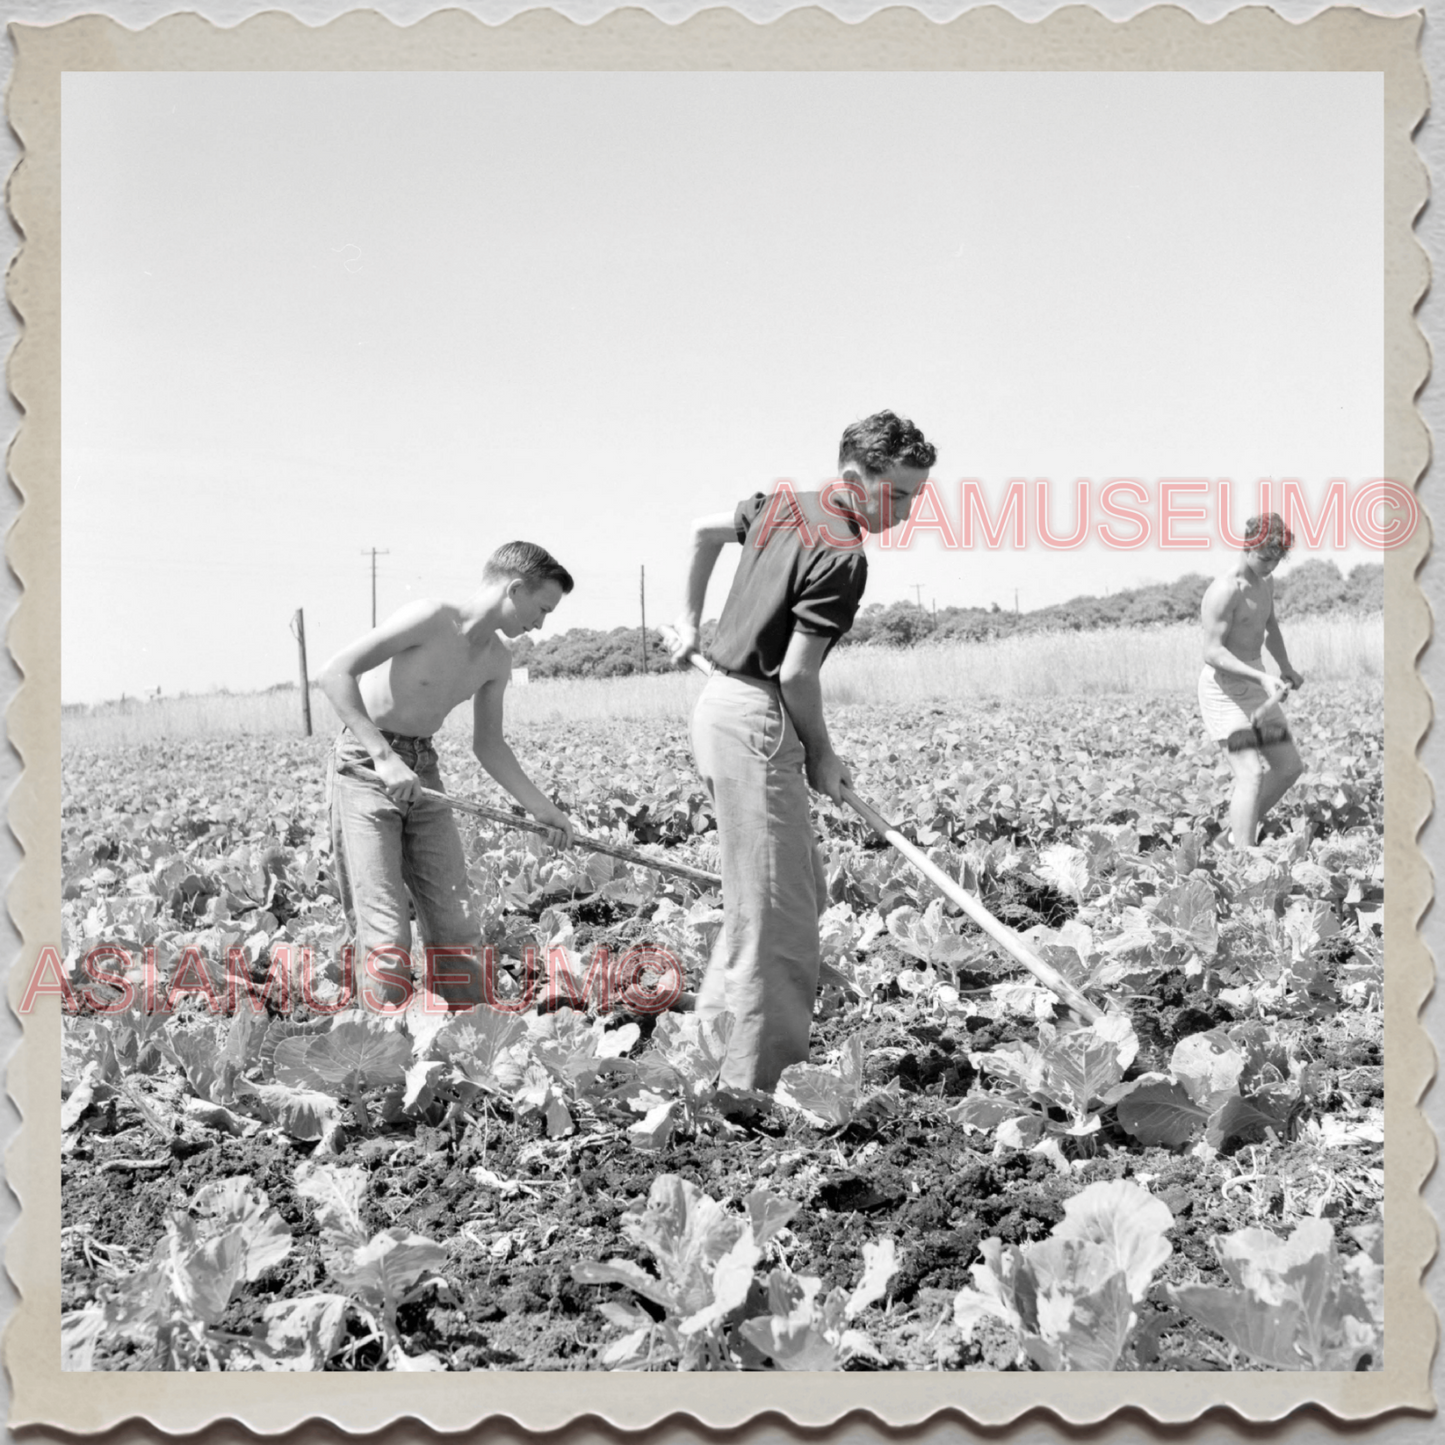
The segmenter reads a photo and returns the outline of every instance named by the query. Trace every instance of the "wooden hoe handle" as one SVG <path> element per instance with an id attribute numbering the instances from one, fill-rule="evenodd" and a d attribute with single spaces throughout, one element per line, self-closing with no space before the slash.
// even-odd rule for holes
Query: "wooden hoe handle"
<path id="1" fill-rule="evenodd" d="M 1036 978 L 1090 1024 L 1104 1017 L 1102 1011 L 1033 951 L 1019 934 L 996 918 L 981 902 L 950 877 L 895 828 L 865 800 L 845 785 L 842 795 L 851 808 L 919 871 Z"/>
<path id="2" fill-rule="evenodd" d="M 574 833 L 574 840 L 577 847 L 678 877 L 715 890 L 720 890 L 722 881 L 719 876 L 682 864 L 658 859 L 629 848 Z M 422 795 L 445 804 L 454 810 L 537 834 L 546 834 L 554 830 L 547 826 L 509 812 L 464 800 L 427 788 L 421 788 Z"/>
<path id="3" fill-rule="evenodd" d="M 1092 1023 L 1103 1018 L 1103 1012 L 1034 952 L 1019 934 L 996 918 L 981 902 L 950 877 L 895 828 L 874 808 L 851 788 L 843 788 L 844 801 L 872 828 L 1038 980 L 1087 1022 Z M 701 672 L 711 675 L 714 669 L 707 659 L 696 651 L 686 659 Z"/>
<path id="4" fill-rule="evenodd" d="M 1272 706 L 1283 703 L 1293 689 L 1293 685 L 1286 680 L 1279 692 L 1272 695 L 1256 708 L 1250 718 L 1250 727 L 1258 727 L 1264 717 Z"/>

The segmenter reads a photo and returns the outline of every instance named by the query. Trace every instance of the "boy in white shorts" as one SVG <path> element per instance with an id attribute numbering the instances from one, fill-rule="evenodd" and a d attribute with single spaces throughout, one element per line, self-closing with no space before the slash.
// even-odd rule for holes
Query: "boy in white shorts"
<path id="1" fill-rule="evenodd" d="M 1224 752 L 1234 775 L 1230 809 L 1233 847 L 1240 849 L 1253 846 L 1264 817 L 1303 772 L 1303 764 L 1290 736 L 1279 700 L 1289 688 L 1299 688 L 1305 679 L 1290 663 L 1275 611 L 1272 574 L 1292 546 L 1293 536 L 1278 514 L 1270 513 L 1247 522 L 1245 544 L 1233 568 L 1210 585 L 1200 606 L 1205 635 L 1204 662 L 1198 685 L 1200 707 L 1209 736 L 1224 745 L 1231 735 L 1258 725 L 1267 742 Z M 1266 647 L 1280 669 L 1278 676 L 1264 670 L 1262 652 Z"/>

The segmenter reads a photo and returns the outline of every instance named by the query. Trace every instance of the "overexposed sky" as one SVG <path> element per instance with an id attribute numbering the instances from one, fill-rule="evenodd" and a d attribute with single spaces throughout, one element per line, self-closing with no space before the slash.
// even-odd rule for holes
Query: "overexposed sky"
<path id="1" fill-rule="evenodd" d="M 639 565 L 647 566 L 649 621 L 669 620 L 680 600 L 689 520 L 787 478 L 808 487 L 830 478 L 843 425 L 885 405 L 911 415 L 937 445 L 944 498 L 970 477 L 998 496 L 1011 478 L 1049 478 L 1067 531 L 1077 478 L 1228 478 L 1250 499 L 1260 477 L 1369 481 L 1383 465 L 1380 77 L 1368 74 L 70 74 L 63 89 L 63 698 L 82 702 L 151 690 L 254 689 L 296 675 L 288 618 L 304 606 L 312 667 L 370 623 L 369 547 L 378 546 L 381 613 L 423 594 L 465 598 L 494 546 L 520 536 L 552 548 L 579 583 L 548 628 L 636 623 Z M 927 538 L 904 552 L 873 552 L 867 600 L 1011 605 L 1016 587 L 1024 608 L 1224 565 L 1220 551 L 946 550 Z M 721 566 L 709 600 L 716 614 L 731 567 Z"/>

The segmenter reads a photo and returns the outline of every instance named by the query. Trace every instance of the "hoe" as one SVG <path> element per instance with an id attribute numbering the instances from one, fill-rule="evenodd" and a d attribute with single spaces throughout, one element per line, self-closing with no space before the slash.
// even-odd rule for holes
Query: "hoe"
<path id="1" fill-rule="evenodd" d="M 1264 721 L 1271 708 L 1276 704 L 1283 702 L 1292 689 L 1287 682 L 1280 693 L 1261 704 L 1251 715 L 1247 726 L 1232 731 L 1226 740 L 1225 746 L 1228 752 L 1261 751 L 1290 739 L 1290 732 L 1282 717 L 1277 721 Z"/>
<path id="2" fill-rule="evenodd" d="M 721 889 L 721 879 L 716 875 L 679 863 L 661 860 L 626 847 L 577 834 L 574 838 L 577 847 L 688 880 L 709 889 Z M 427 788 L 421 788 L 422 795 L 445 804 L 453 810 L 540 835 L 550 833 L 548 827 L 512 813 L 461 799 Z"/>
<path id="3" fill-rule="evenodd" d="M 1033 951 L 1020 935 L 996 918 L 980 901 L 951 878 L 850 787 L 844 787 L 842 796 L 849 807 L 1043 985 L 1050 990 L 1088 1024 L 1103 1018 L 1103 1012 Z M 698 670 L 710 676 L 714 670 L 711 663 L 695 650 L 687 659 Z"/>

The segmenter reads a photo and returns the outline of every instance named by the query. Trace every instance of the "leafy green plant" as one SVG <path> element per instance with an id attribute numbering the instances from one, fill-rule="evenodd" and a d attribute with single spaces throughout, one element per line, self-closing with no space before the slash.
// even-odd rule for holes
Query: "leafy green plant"
<path id="1" fill-rule="evenodd" d="M 1330 1221 L 1312 1218 L 1301 1221 L 1286 1239 L 1264 1228 L 1251 1228 L 1213 1239 L 1213 1247 L 1231 1284 L 1227 1287 L 1200 1284 L 1169 1287 L 1174 1302 L 1249 1358 L 1273 1369 L 1350 1370 L 1383 1368 L 1383 1226 L 1376 1224 L 1352 1231 L 1362 1250 L 1350 1258 L 1341 1258 Z"/>
<path id="2" fill-rule="evenodd" d="M 835 1065 L 830 1067 L 800 1063 L 784 1068 L 775 1092 L 778 1102 L 801 1113 L 819 1128 L 842 1128 L 851 1120 L 861 1098 L 863 1089 L 863 1051 L 861 1038 L 855 1034 L 841 1048 Z"/>
<path id="3" fill-rule="evenodd" d="M 365 1170 L 308 1162 L 299 1166 L 295 1174 L 297 1192 L 313 1202 L 321 1232 L 321 1253 L 329 1275 L 382 1342 L 388 1367 L 397 1370 L 443 1369 L 445 1364 L 432 1353 L 410 1357 L 406 1352 L 396 1323 L 399 1307 L 442 1282 L 435 1274 L 447 1264 L 443 1247 L 413 1231 L 393 1227 L 372 1235 L 362 1222 L 361 1207 L 366 1185 Z M 335 1316 L 330 1307 L 316 1307 L 304 1324 L 290 1313 L 267 1320 L 268 1340 L 274 1333 L 288 1339 L 300 1331 L 307 1338 L 320 1338 L 327 1319 Z"/>
<path id="4" fill-rule="evenodd" d="M 1097 1131 L 1101 1122 L 1098 1111 L 1137 1055 L 1138 1041 L 1132 1026 L 1123 1014 L 1109 1014 L 1090 1026 L 1065 1032 L 1046 1022 L 1038 1025 L 1038 1046 L 1019 1041 L 969 1055 L 974 1067 L 990 1075 L 1003 1087 L 995 1094 L 971 1097 L 954 1117 L 976 1127 L 999 1127 L 998 1113 L 1008 1109 L 1007 1119 L 1019 1121 L 1010 1136 L 1014 1143 L 1032 1143 L 1045 1133 L 1081 1138 Z M 1052 1117 L 1049 1109 L 1057 1109 L 1067 1117 L 1061 1122 Z M 992 1117 L 992 1125 L 981 1122 Z"/>
<path id="5" fill-rule="evenodd" d="M 658 1021 L 648 1045 L 639 1058 L 623 1099 L 628 1109 L 645 1116 L 629 1126 L 628 1134 L 635 1147 L 651 1150 L 663 1149 L 677 1134 L 693 1132 L 700 1115 L 713 1099 L 732 1027 L 732 1015 L 725 1011 L 719 1015 L 665 1014 Z"/>
<path id="6" fill-rule="evenodd" d="M 778 1369 L 797 1371 L 840 1370 L 853 1358 L 865 1357 L 881 1362 L 883 1358 L 864 1331 L 847 1326 L 852 1319 L 885 1295 L 898 1266 L 893 1239 L 863 1245 L 864 1272 L 852 1294 L 840 1287 L 821 1295 L 821 1280 L 812 1276 L 799 1277 L 783 1266 L 772 1270 L 767 1280 L 768 1313 L 742 1322 L 741 1335 Z"/>
<path id="7" fill-rule="evenodd" d="M 957 931 L 944 916 L 944 900 L 940 897 L 933 900 L 921 914 L 916 908 L 907 905 L 894 909 L 887 917 L 888 932 L 903 949 L 926 964 L 957 964 L 974 958 L 980 951 L 977 944 Z"/>
<path id="8" fill-rule="evenodd" d="M 187 1211 L 173 1210 L 167 1217 L 164 1236 L 145 1265 L 114 1284 L 102 1285 L 96 1304 L 62 1319 L 62 1368 L 86 1370 L 92 1368 L 95 1346 L 101 1336 L 134 1341 L 149 1350 L 149 1367 L 165 1369 L 219 1368 L 237 1347 L 237 1339 L 217 1328 L 232 1298 L 246 1282 L 252 1282 L 287 1256 L 292 1246 L 290 1231 L 247 1175 L 202 1186 Z"/>
<path id="9" fill-rule="evenodd" d="M 1221 1149 L 1233 1140 L 1272 1131 L 1283 1137 L 1305 1095 L 1304 1067 L 1296 1062 L 1289 1077 L 1280 1069 L 1280 1061 L 1290 1068 L 1287 1055 L 1277 1061 L 1277 1051 L 1258 1024 L 1244 1024 L 1188 1036 L 1175 1044 L 1169 1074 L 1149 1073 L 1112 1093 L 1121 1127 L 1143 1144 L 1181 1147 L 1201 1138 L 1212 1148 Z"/>
<path id="10" fill-rule="evenodd" d="M 302 1141 L 319 1141 L 321 1154 L 335 1154 L 341 1149 L 345 1105 L 349 1105 L 363 1129 L 369 1120 L 367 1089 L 398 1089 L 405 1079 L 412 1046 L 408 1038 L 376 1018 L 354 1011 L 304 1025 L 275 1020 L 263 1033 L 243 1008 L 235 1014 L 218 1068 L 206 1073 L 206 1060 L 198 1058 L 192 1082 L 214 1080 L 202 1097 L 234 1098 L 238 1107 Z M 250 1062 L 256 1079 L 239 1071 Z"/>
<path id="11" fill-rule="evenodd" d="M 387 1026 L 384 1020 L 358 1011 L 337 1016 L 331 1029 L 323 1034 L 285 1039 L 278 1044 L 274 1054 L 275 1081 L 293 1088 L 321 1091 L 349 1100 L 365 1120 L 367 1114 L 364 1091 L 402 1083 L 412 1055 L 409 1037 Z"/>
<path id="12" fill-rule="evenodd" d="M 985 1318 L 996 1319 L 1013 1332 L 1021 1354 L 1042 1370 L 1114 1370 L 1138 1320 L 1133 1308 L 1144 1299 L 1154 1274 L 1172 1252 L 1165 1235 L 1174 1223 L 1169 1207 L 1129 1180 L 1093 1183 L 1065 1203 L 1065 1218 L 1044 1242 L 1023 1246 L 1005 1246 L 995 1237 L 982 1242 L 983 1260 L 970 1268 L 977 1287 L 961 1289 L 955 1300 L 954 1319 L 967 1341 Z"/>
<path id="13" fill-rule="evenodd" d="M 1218 946 L 1218 912 L 1213 888 L 1201 877 L 1192 875 L 1159 897 L 1155 910 L 1157 920 L 1166 926 L 1175 957 L 1191 974 L 1202 971 L 1204 963 L 1213 958 Z"/>
<path id="14" fill-rule="evenodd" d="M 723 1369 L 736 1367 L 736 1350 L 728 1341 L 727 1326 L 746 1302 L 763 1248 L 792 1218 L 799 1206 L 760 1188 L 748 1196 L 746 1217 L 733 1214 L 690 1182 L 665 1173 L 653 1181 L 647 1200 L 635 1202 L 622 1218 L 623 1234 L 652 1257 L 656 1274 L 624 1259 L 574 1264 L 572 1277 L 584 1284 L 622 1283 L 667 1312 L 660 1322 L 636 1306 L 608 1302 L 599 1307 L 610 1322 L 626 1327 L 628 1333 L 604 1352 L 603 1363 L 619 1368 L 644 1368 L 673 1363 L 680 1369 Z"/>

